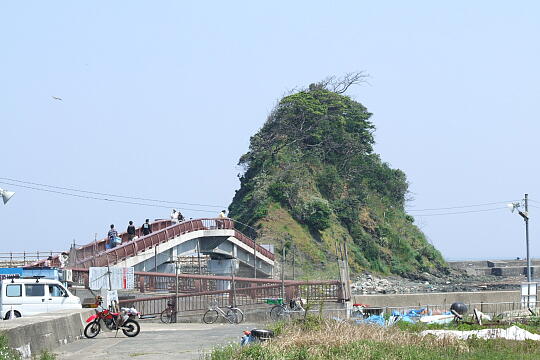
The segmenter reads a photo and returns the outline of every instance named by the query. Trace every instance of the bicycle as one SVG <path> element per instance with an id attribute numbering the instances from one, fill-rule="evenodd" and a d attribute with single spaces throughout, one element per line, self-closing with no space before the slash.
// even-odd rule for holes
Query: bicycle
<path id="1" fill-rule="evenodd" d="M 160 319 L 162 322 L 167 324 L 175 322 L 177 314 L 175 304 L 173 301 L 169 301 L 168 303 L 167 301 L 167 308 L 162 311 L 160 317 Z"/>
<path id="2" fill-rule="evenodd" d="M 276 321 L 278 320 L 282 320 L 290 318 L 293 314 L 300 313 L 304 313 L 306 310 L 302 307 L 303 302 L 301 298 L 291 300 L 288 305 L 284 303 L 282 298 L 277 299 L 268 299 L 266 303 L 273 304 L 277 304 L 272 307 L 270 311 L 270 315 L 271 319 Z"/>
<path id="3" fill-rule="evenodd" d="M 209 304 L 209 308 L 203 316 L 203 322 L 207 324 L 211 324 L 217 321 L 220 316 L 226 319 L 229 323 L 234 324 L 238 324 L 244 321 L 244 314 L 239 308 L 232 306 L 227 306 L 227 310 L 226 312 L 217 305 L 217 301 L 215 300 Z"/>

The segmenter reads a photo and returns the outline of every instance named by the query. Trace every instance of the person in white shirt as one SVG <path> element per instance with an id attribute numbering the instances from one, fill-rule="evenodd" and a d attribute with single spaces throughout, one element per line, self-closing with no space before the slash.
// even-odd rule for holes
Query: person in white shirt
<path id="1" fill-rule="evenodd" d="M 170 218 L 171 216 L 171 219 L 173 223 L 174 224 L 178 223 L 179 219 L 179 213 L 175 210 L 177 209 L 173 209 Z"/>
<path id="2" fill-rule="evenodd" d="M 227 218 L 226 214 L 226 210 L 222 210 L 219 214 L 218 217 L 220 220 L 216 220 L 218 230 L 219 229 L 225 228 L 224 224 L 225 225 L 223 220 L 221 220 Z"/>

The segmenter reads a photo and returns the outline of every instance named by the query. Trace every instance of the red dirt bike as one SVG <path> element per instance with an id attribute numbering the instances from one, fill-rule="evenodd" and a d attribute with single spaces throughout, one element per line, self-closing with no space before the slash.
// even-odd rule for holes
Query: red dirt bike
<path id="1" fill-rule="evenodd" d="M 140 315 L 133 309 L 124 309 L 119 313 L 114 313 L 102 307 L 100 303 L 95 310 L 97 312 L 86 320 L 88 324 L 84 330 L 84 335 L 88 338 L 93 338 L 98 335 L 101 330 L 101 322 L 103 322 L 108 329 L 117 331 L 120 330 L 128 337 L 134 337 L 138 335 L 140 331 L 140 324 L 134 319 Z"/>

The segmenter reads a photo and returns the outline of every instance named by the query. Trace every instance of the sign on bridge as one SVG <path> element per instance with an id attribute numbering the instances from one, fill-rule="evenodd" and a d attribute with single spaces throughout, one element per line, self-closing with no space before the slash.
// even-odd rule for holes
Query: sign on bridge
<path id="1" fill-rule="evenodd" d="M 107 289 L 111 290 L 126 289 L 134 289 L 134 267 L 113 267 L 109 268 L 105 267 L 89 267 L 89 285 L 90 289 L 94 290 Z"/>

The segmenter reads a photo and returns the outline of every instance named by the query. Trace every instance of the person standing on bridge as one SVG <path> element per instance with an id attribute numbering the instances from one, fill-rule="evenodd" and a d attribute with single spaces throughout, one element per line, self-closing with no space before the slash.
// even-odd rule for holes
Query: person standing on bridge
<path id="1" fill-rule="evenodd" d="M 149 222 L 149 219 L 146 219 L 144 224 L 142 226 L 142 231 L 144 236 L 150 234 L 152 232 L 151 225 Z"/>
<path id="2" fill-rule="evenodd" d="M 133 239 L 136 235 L 136 229 L 134 225 L 133 226 L 133 221 L 129 221 L 129 224 L 127 228 L 128 240 L 129 241 L 133 240 Z"/>
<path id="3" fill-rule="evenodd" d="M 112 248 L 116 246 L 116 238 L 118 235 L 118 233 L 114 227 L 114 224 L 110 224 L 110 229 L 108 233 L 109 247 L 107 248 Z"/>
<path id="4" fill-rule="evenodd" d="M 170 217 L 173 224 L 177 224 L 179 220 L 179 213 L 175 210 L 177 209 L 173 209 L 171 214 Z"/>
<path id="5" fill-rule="evenodd" d="M 220 229 L 225 228 L 224 220 L 222 220 L 227 218 L 226 214 L 226 210 L 222 210 L 219 214 L 218 216 L 219 220 L 216 221 L 217 225 L 217 228 Z"/>

